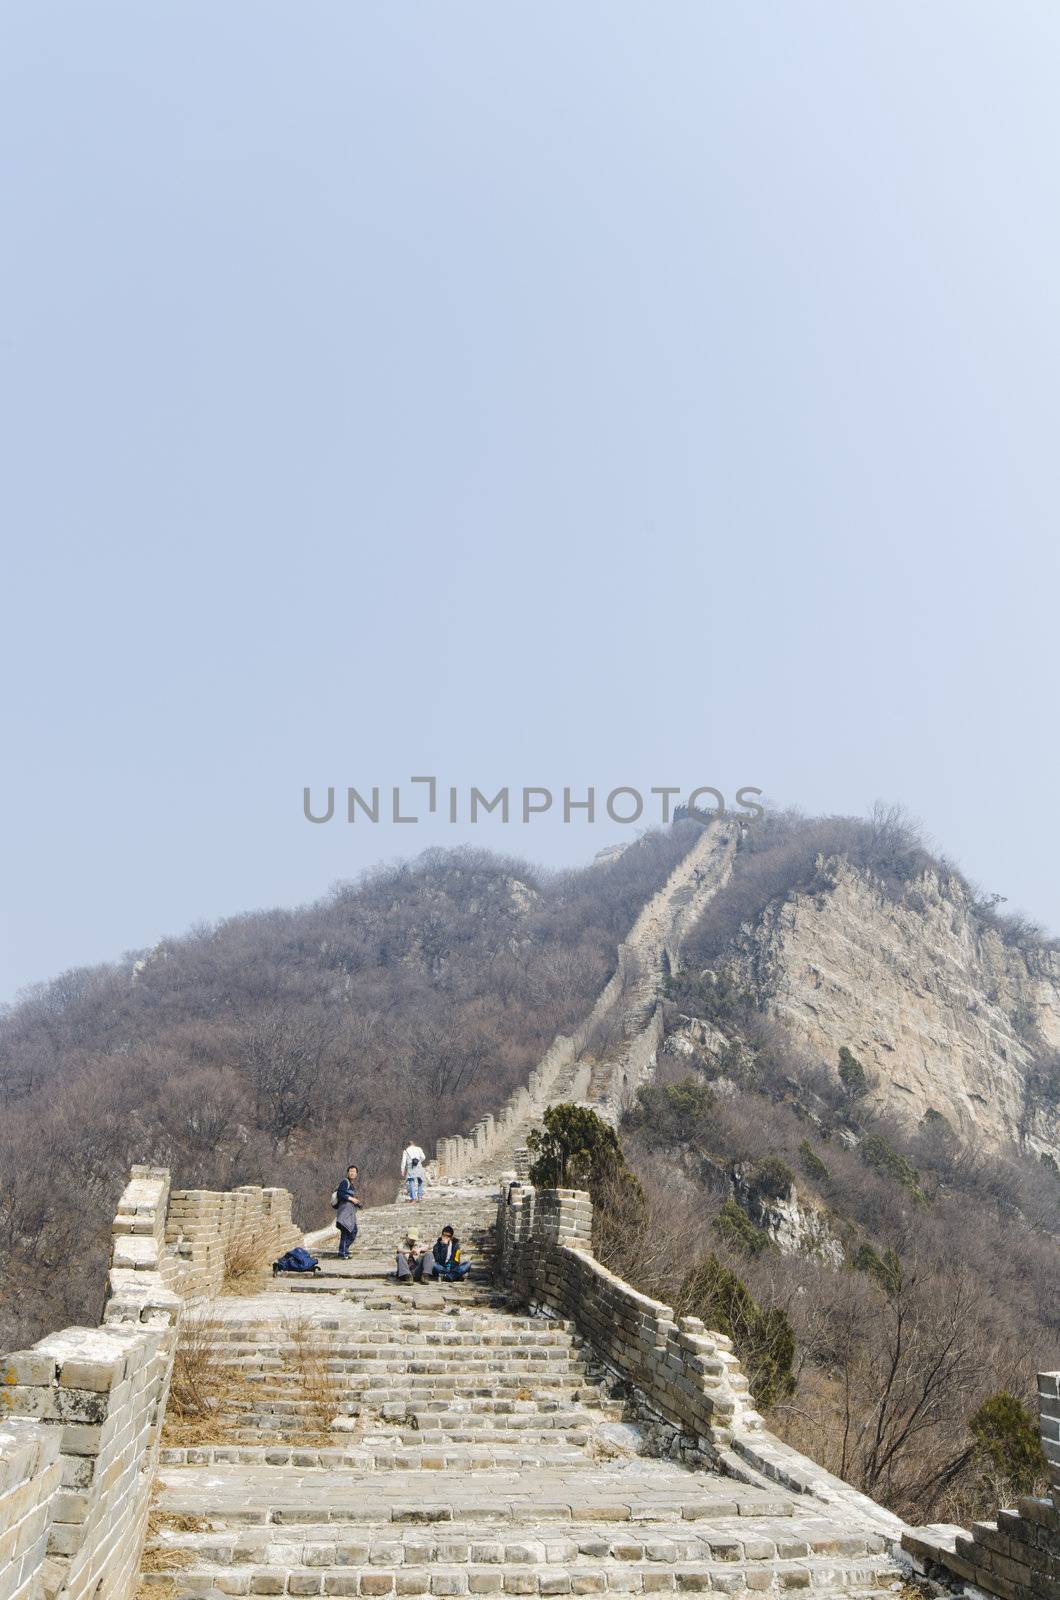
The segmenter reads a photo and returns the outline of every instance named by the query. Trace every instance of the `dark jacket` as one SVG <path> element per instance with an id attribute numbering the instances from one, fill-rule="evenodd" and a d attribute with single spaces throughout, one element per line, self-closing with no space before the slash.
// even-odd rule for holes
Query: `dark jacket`
<path id="1" fill-rule="evenodd" d="M 344 1176 L 338 1187 L 335 1219 L 337 1226 L 353 1234 L 358 1231 L 357 1208 L 353 1203 L 356 1197 L 355 1188 L 348 1178 Z"/>
<path id="2" fill-rule="evenodd" d="M 433 1258 L 437 1266 L 442 1267 L 458 1265 L 460 1261 L 460 1246 L 459 1241 L 455 1236 L 449 1244 L 440 1238 L 435 1243 L 433 1247 Z"/>

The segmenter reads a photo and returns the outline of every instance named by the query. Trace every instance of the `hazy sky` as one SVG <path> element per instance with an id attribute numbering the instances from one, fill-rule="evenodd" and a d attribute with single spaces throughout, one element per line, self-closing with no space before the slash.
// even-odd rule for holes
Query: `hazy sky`
<path id="1" fill-rule="evenodd" d="M 1055 837 L 1060 341 L 1060 10 L 1052 0 L 735 3 L 372 3 L 368 0 L 6 3 L 0 9 L 0 384 L 4 750 L 0 994 L 229 912 L 308 899 L 372 861 L 470 837 L 546 861 L 581 861 L 626 831 L 612 824 L 308 825 L 302 786 L 386 785 L 423 773 L 460 786 L 752 784 L 810 810 L 866 811 L 878 797 L 904 802 L 973 877 L 1060 929 L 1060 871 Z"/>

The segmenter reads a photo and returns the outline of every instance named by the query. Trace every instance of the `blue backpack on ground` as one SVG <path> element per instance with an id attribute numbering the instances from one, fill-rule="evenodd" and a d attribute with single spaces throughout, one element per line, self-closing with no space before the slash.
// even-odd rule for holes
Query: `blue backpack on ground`
<path id="1" fill-rule="evenodd" d="M 316 1270 L 318 1262 L 307 1250 L 301 1247 L 297 1247 L 283 1254 L 273 1265 L 273 1273 L 284 1272 L 308 1272 Z"/>

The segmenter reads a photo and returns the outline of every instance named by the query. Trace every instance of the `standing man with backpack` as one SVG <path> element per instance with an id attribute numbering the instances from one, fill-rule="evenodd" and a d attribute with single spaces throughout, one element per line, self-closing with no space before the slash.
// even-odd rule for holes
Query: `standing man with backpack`
<path id="1" fill-rule="evenodd" d="M 423 1197 L 426 1156 L 422 1148 L 410 1140 L 403 1151 L 401 1161 L 401 1176 L 407 1183 L 409 1201 L 422 1201 Z"/>
<path id="2" fill-rule="evenodd" d="M 350 1249 L 356 1238 L 358 1230 L 357 1210 L 362 1206 L 356 1195 L 356 1183 L 358 1168 L 352 1164 L 331 1198 L 336 1212 L 336 1225 L 340 1232 L 339 1259 L 344 1260 L 348 1259 Z"/>

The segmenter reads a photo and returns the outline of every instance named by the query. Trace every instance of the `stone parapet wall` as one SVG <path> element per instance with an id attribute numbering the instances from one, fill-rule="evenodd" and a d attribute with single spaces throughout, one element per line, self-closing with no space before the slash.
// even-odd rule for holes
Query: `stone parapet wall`
<path id="1" fill-rule="evenodd" d="M 118 1298 L 130 1291 L 139 1295 L 148 1284 L 144 1274 L 153 1274 L 158 1287 L 173 1291 L 187 1305 L 197 1305 L 219 1294 L 233 1249 L 254 1254 L 266 1265 L 285 1251 L 302 1242 L 302 1233 L 292 1221 L 290 1192 L 282 1189 L 244 1186 L 232 1191 L 170 1190 L 168 1171 L 135 1166 L 114 1221 L 110 1295 Z"/>
<path id="2" fill-rule="evenodd" d="M 286 1190 L 243 1189 L 228 1195 L 171 1191 L 168 1171 L 136 1166 L 119 1203 L 114 1223 L 109 1295 L 100 1328 L 71 1327 L 40 1340 L 33 1348 L 0 1357 L 0 1600 L 129 1600 L 136 1585 L 181 1314 L 219 1292 L 229 1242 L 249 1228 L 266 1251 L 299 1241 Z"/>
<path id="3" fill-rule="evenodd" d="M 970 1531 L 942 1524 L 908 1531 L 902 1545 L 929 1577 L 960 1581 L 970 1593 L 982 1592 L 1009 1600 L 1060 1600 L 1060 1372 L 1039 1373 L 1038 1383 L 1041 1442 L 1050 1468 L 1050 1494 L 1045 1497 L 1019 1497 L 1014 1508 L 1000 1509 L 995 1519 L 974 1523 Z"/>
<path id="4" fill-rule="evenodd" d="M 499 1202 L 497 1238 L 497 1275 L 514 1303 L 568 1319 L 606 1365 L 632 1385 L 638 1409 L 677 1431 L 680 1453 L 687 1461 L 719 1466 L 735 1477 L 754 1482 L 764 1478 L 838 1508 L 897 1546 L 907 1529 L 900 1519 L 771 1434 L 760 1417 L 730 1339 L 694 1317 L 677 1317 L 672 1307 L 643 1295 L 596 1260 L 592 1252 L 592 1206 L 587 1194 L 567 1189 L 538 1190 L 516 1185 Z"/>
<path id="5" fill-rule="evenodd" d="M 554 1102 L 561 1080 L 564 1101 L 577 1102 L 585 1097 L 590 1083 L 591 1063 L 580 1061 L 602 1019 L 617 1006 L 632 970 L 637 970 L 631 945 L 627 942 L 618 947 L 616 968 L 588 1015 L 571 1035 L 558 1035 L 538 1065 L 530 1072 L 526 1086 L 516 1089 L 498 1115 L 488 1114 L 467 1134 L 438 1139 L 436 1150 L 436 1175 L 456 1179 L 480 1167 L 494 1156 L 506 1153 L 513 1155 L 513 1140 L 541 1121 L 547 1107 Z"/>
<path id="6" fill-rule="evenodd" d="M 35 1592 L 63 1594 L 77 1600 L 128 1595 L 135 1583 L 156 1459 L 159 1428 L 169 1382 L 175 1338 L 175 1322 L 161 1320 L 155 1325 L 116 1324 L 96 1329 L 71 1328 L 43 1339 L 30 1350 L 3 1358 L 7 1404 L 13 1415 L 32 1419 L 50 1436 L 49 1445 L 57 1450 L 60 1484 L 43 1519 L 46 1534 Z"/>
<path id="7" fill-rule="evenodd" d="M 42 1575 L 46 1558 L 49 1530 L 61 1484 L 58 1431 L 45 1425 L 9 1416 L 4 1400 L 0 1396 L 0 1594 L 7 1600 L 36 1600 L 42 1592 Z"/>
<path id="8" fill-rule="evenodd" d="M 253 1249 L 269 1262 L 303 1241 L 302 1231 L 293 1223 L 291 1195 L 286 1189 L 244 1186 L 228 1192 L 177 1190 L 170 1195 L 164 1235 L 165 1259 L 175 1258 L 181 1265 L 176 1282 L 181 1297 L 192 1303 L 215 1297 L 220 1292 L 224 1277 L 226 1260 L 232 1250 Z"/>
<path id="9" fill-rule="evenodd" d="M 511 1147 L 514 1138 L 524 1129 L 540 1119 L 550 1102 L 560 1076 L 575 1066 L 588 1038 L 589 1030 L 587 1022 L 577 1029 L 573 1035 L 558 1035 L 538 1065 L 531 1070 L 526 1086 L 517 1088 L 497 1114 L 486 1114 L 467 1134 L 444 1137 L 437 1140 L 435 1166 L 436 1176 L 458 1179 Z M 587 1085 L 589 1071 L 587 1067 L 584 1076 Z M 612 986 L 618 977 L 617 971 L 611 982 Z"/>
<path id="10" fill-rule="evenodd" d="M 728 1337 L 708 1331 L 696 1317 L 677 1318 L 672 1308 L 641 1294 L 600 1264 L 592 1254 L 592 1205 L 587 1195 L 576 1191 L 520 1188 L 499 1207 L 498 1258 L 506 1286 L 522 1304 L 543 1307 L 573 1322 L 603 1360 L 636 1387 L 650 1411 L 688 1436 L 693 1449 L 714 1460 L 720 1446 L 731 1444 L 734 1431 L 749 1432 L 763 1427 Z"/>

